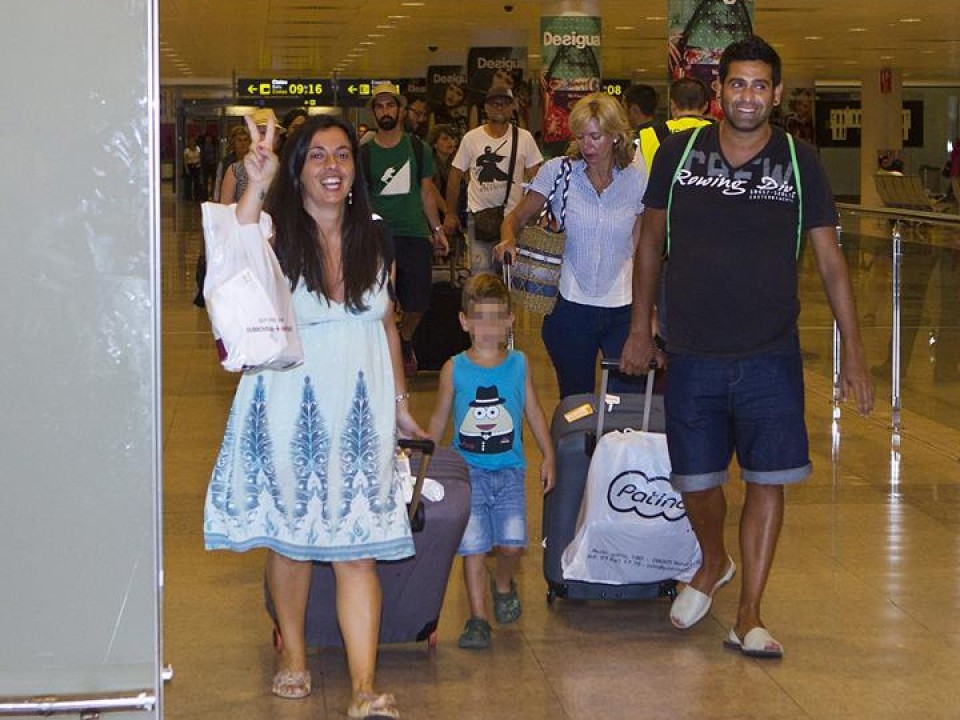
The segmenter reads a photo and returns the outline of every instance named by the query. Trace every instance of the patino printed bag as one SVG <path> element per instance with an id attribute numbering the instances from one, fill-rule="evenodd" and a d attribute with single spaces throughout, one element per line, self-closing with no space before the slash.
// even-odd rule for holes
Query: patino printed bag
<path id="1" fill-rule="evenodd" d="M 240 225 L 236 217 L 236 207 L 207 202 L 201 206 L 207 268 L 202 291 L 223 367 L 230 371 L 289 368 L 303 363 L 303 353 L 295 322 L 290 286 L 268 241 L 273 232 L 272 218 L 265 213 L 261 213 L 259 225 Z"/>
<path id="2" fill-rule="evenodd" d="M 607 433 L 599 440 L 590 463 L 576 534 L 562 556 L 562 569 L 564 579 L 596 583 L 623 584 L 660 582 L 671 579 L 689 581 L 701 563 L 701 551 L 688 519 L 680 496 L 669 483 L 670 465 L 665 434 L 627 430 Z"/>

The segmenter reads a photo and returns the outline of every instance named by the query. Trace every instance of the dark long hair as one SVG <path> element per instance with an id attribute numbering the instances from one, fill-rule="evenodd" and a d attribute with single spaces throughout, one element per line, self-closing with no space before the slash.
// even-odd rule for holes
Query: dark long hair
<path id="1" fill-rule="evenodd" d="M 367 310 L 363 300 L 365 292 L 386 281 L 388 272 L 382 226 L 373 221 L 371 206 L 359 154 L 359 143 L 353 127 L 339 117 L 327 115 L 311 116 L 284 147 L 278 171 L 265 202 L 265 210 L 272 216 L 275 226 L 274 249 L 282 269 L 293 289 L 302 276 L 308 290 L 329 301 L 332 291 L 326 281 L 323 253 L 319 251 L 319 228 L 304 208 L 300 177 L 314 134 L 320 130 L 339 128 L 347 134 L 354 163 L 355 176 L 351 190 L 352 198 L 345 204 L 341 232 L 341 256 L 345 305 L 352 313 Z"/>

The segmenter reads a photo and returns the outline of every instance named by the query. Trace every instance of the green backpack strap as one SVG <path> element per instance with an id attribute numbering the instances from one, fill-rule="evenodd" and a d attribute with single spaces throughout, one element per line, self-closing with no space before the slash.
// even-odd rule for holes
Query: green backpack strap
<path id="1" fill-rule="evenodd" d="M 666 243 L 664 257 L 669 256 L 671 245 L 671 215 L 674 187 L 692 149 L 697 137 L 704 126 L 698 126 L 693 131 L 687 143 L 673 176 L 668 193 L 666 227 Z"/>
<path id="2" fill-rule="evenodd" d="M 795 140 L 789 133 L 785 133 L 790 153 L 798 199 L 798 217 L 795 254 L 799 258 L 803 234 L 803 196 L 799 162 L 797 158 Z M 671 214 L 674 187 L 692 149 L 697 136 L 704 126 L 698 126 L 694 130 L 686 145 L 675 172 L 668 192 L 666 241 L 665 256 L 669 255 L 671 243 Z"/>
<path id="3" fill-rule="evenodd" d="M 796 152 L 796 145 L 793 136 L 789 133 L 785 133 L 790 153 L 798 199 L 798 217 L 796 247 L 796 257 L 799 258 L 801 247 L 803 232 L 803 196 L 800 172 L 800 168 Z"/>

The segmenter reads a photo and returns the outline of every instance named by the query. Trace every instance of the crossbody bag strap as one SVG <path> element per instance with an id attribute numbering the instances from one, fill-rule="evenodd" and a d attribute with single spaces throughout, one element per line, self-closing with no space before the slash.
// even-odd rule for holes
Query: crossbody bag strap
<path id="1" fill-rule="evenodd" d="M 566 202 L 569 188 L 572 165 L 570 158 L 564 158 L 561 162 L 560 169 L 555 177 L 552 189 L 547 197 L 537 223 L 543 225 L 545 219 L 548 226 L 554 221 L 557 221 L 557 232 L 564 230 L 565 220 Z M 566 182 L 561 197 L 561 203 L 559 217 L 555 216 L 552 210 L 552 202 L 555 197 L 562 181 Z"/>
<path id="2" fill-rule="evenodd" d="M 508 178 L 505 196 L 502 204 L 505 212 L 508 203 L 514 180 L 514 175 L 518 149 L 519 131 L 517 125 L 512 124 L 512 145 L 508 171 Z"/>
<path id="3" fill-rule="evenodd" d="M 697 137 L 704 126 L 698 126 L 693 131 L 688 141 L 678 164 L 674 172 L 668 193 L 666 224 L 666 255 L 669 256 L 671 245 L 671 215 L 674 187 L 692 149 Z"/>
<path id="4" fill-rule="evenodd" d="M 567 200 L 569 192 L 572 169 L 572 160 L 568 157 L 562 161 L 562 168 L 561 173 L 564 180 L 564 187 L 561 199 L 560 214 L 558 232 L 565 231 L 565 215 L 567 207 Z"/>

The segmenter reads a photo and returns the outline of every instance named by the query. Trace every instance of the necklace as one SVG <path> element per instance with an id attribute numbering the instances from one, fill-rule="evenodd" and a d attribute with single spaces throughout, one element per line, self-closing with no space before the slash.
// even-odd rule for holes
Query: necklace
<path id="1" fill-rule="evenodd" d="M 588 178 L 598 194 L 599 194 L 612 183 L 613 176 L 612 169 L 609 174 L 609 176 L 601 177 L 600 171 L 595 171 L 591 168 L 588 168 L 587 173 Z"/>

